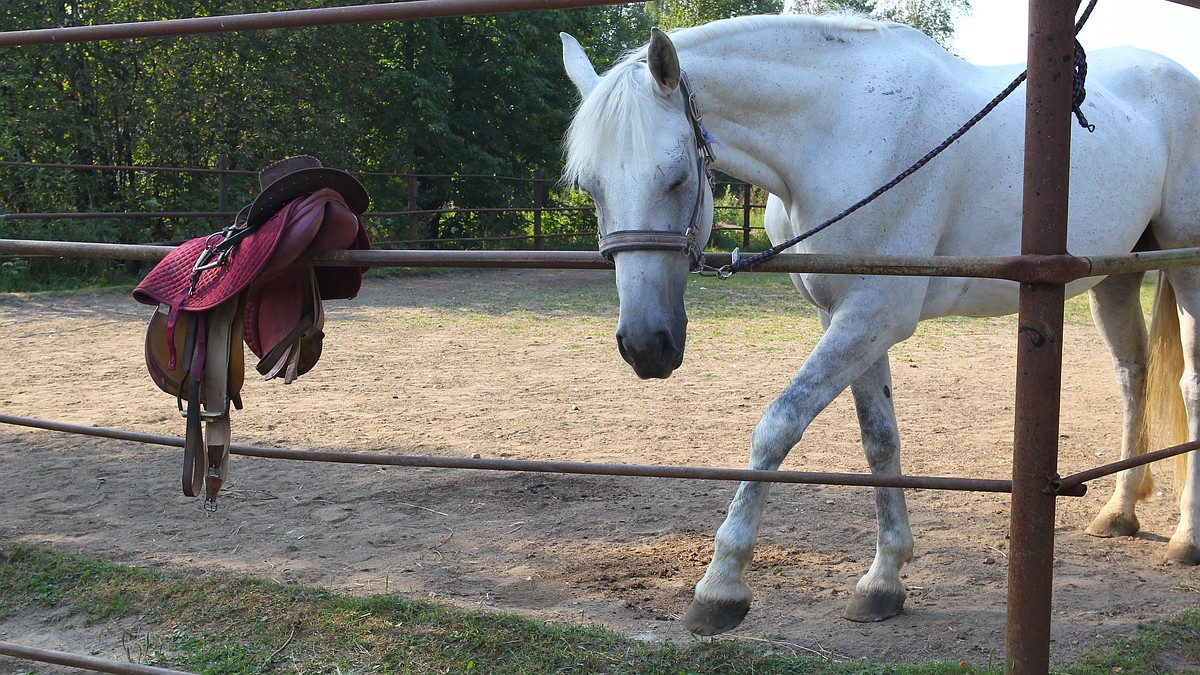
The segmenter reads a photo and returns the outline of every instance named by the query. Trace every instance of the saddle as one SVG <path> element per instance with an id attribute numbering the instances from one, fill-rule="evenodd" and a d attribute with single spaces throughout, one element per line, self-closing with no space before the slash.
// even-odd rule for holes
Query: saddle
<path id="1" fill-rule="evenodd" d="M 228 474 L 231 407 L 242 409 L 240 394 L 245 375 L 243 341 L 259 359 L 256 369 L 265 380 L 282 378 L 286 385 L 315 366 L 323 350 L 324 299 L 352 299 L 359 291 L 364 268 L 315 268 L 294 262 L 304 252 L 370 248 L 370 241 L 359 217 L 370 201 L 361 185 L 347 173 L 323 167 L 317 159 L 302 155 L 277 162 L 259 172 L 261 194 L 238 214 L 233 225 L 217 233 L 184 242 L 158 264 L 132 292 L 138 302 L 156 306 L 146 333 L 145 358 L 150 376 L 160 389 L 176 397 L 177 408 L 186 420 L 182 485 L 185 496 L 198 496 L 203 488 L 205 511 L 216 511 L 218 493 Z"/>

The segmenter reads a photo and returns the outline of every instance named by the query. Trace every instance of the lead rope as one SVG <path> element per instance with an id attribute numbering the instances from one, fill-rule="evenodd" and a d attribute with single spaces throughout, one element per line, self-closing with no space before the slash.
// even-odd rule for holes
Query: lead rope
<path id="1" fill-rule="evenodd" d="M 740 257 L 738 249 L 733 250 L 731 263 L 718 269 L 716 275 L 719 279 L 727 279 L 738 272 L 748 269 L 771 258 L 842 220 L 873 201 L 924 166 L 956 141 L 993 110 L 1024 82 L 1029 74 L 1026 69 L 999 94 L 940 144 L 890 181 L 837 215 L 801 234 L 767 250 L 744 258 Z M 1086 55 L 1077 38 L 1074 44 L 1075 63 L 1073 77 L 1072 110 L 1081 126 L 1092 133 L 1096 126 L 1088 123 L 1080 108 L 1086 96 L 1085 86 L 1086 72 Z M 1089 17 L 1098 0 L 1091 0 L 1074 27 L 1077 36 Z"/>

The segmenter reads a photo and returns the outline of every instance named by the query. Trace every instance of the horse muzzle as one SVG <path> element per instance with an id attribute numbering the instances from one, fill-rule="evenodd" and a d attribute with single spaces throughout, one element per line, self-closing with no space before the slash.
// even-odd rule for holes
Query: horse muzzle
<path id="1" fill-rule="evenodd" d="M 616 335 L 619 353 L 641 379 L 668 378 L 683 362 L 688 320 L 683 299 L 688 280 L 689 258 L 667 250 L 630 250 L 616 255 L 616 281 L 620 306 Z"/>
<path id="2" fill-rule="evenodd" d="M 660 330 L 635 334 L 627 333 L 619 328 L 616 336 L 619 351 L 624 360 L 631 365 L 637 375 L 642 379 L 665 379 L 683 364 L 685 333 L 680 330 L 678 340 L 671 330 Z"/>

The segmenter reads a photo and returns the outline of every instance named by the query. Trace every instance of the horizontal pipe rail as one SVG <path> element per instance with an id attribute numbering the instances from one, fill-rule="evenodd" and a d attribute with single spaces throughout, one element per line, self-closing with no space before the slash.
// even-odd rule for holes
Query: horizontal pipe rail
<path id="1" fill-rule="evenodd" d="M 110 165 L 86 164 L 29 162 L 11 161 L 0 161 L 0 167 L 43 169 L 66 169 L 92 171 L 115 171 L 160 172 L 200 174 L 234 174 L 257 175 L 258 171 L 230 169 L 218 169 L 187 167 L 171 167 L 140 165 Z"/>
<path id="2" fill-rule="evenodd" d="M 782 254 L 753 267 L 757 272 L 855 274 L 997 278 L 1027 283 L 1064 284 L 1081 278 L 1200 264 L 1200 247 L 1116 255 L 1088 256 L 1052 255 L 998 256 L 904 256 L 817 254 Z M 593 251 L 457 251 L 368 250 L 364 251 L 333 251 L 301 256 L 300 262 L 321 266 L 526 268 L 611 269 L 612 265 Z M 166 256 L 172 248 L 162 246 L 0 239 L 0 255 L 75 257 L 106 259 L 156 261 Z M 707 253 L 707 263 L 717 267 L 730 263 L 729 253 Z"/>
<path id="3" fill-rule="evenodd" d="M 62 212 L 0 213 L 0 221 L 9 220 L 46 220 L 113 219 L 160 219 L 195 218 L 200 219 L 233 218 L 237 212 L 212 211 L 167 212 Z"/>
<path id="4" fill-rule="evenodd" d="M 411 0 L 406 2 L 323 8 L 151 21 L 0 32 L 0 46 L 15 46 L 161 37 L 335 25 L 496 14 L 526 11 L 560 10 L 603 5 L 628 4 L 635 0 Z"/>
<path id="5" fill-rule="evenodd" d="M 1200 441 L 1193 441 L 1110 463 L 1102 466 L 1080 472 L 1052 481 L 1052 489 L 1056 492 L 1060 489 L 1068 489 L 1095 479 L 1116 473 L 1120 471 L 1162 460 L 1192 451 L 1200 449 Z"/>
<path id="6" fill-rule="evenodd" d="M 104 659 L 96 657 L 22 645 L 9 642 L 0 642 L 0 654 L 27 660 L 66 666 L 96 672 L 112 673 L 118 675 L 190 675 L 188 672 Z"/>
<path id="7" fill-rule="evenodd" d="M 612 264 L 603 259 L 598 252 L 582 251 L 439 251 L 373 250 L 340 252 L 336 258 L 303 256 L 298 261 L 325 266 L 438 267 L 522 268 L 612 269 Z M 0 255 L 85 258 L 123 260 L 159 261 L 173 250 L 173 246 L 112 244 L 108 243 L 68 242 L 0 239 Z M 359 254 L 370 254 L 367 258 L 357 259 Z"/>
<path id="8" fill-rule="evenodd" d="M 232 444 L 230 454 L 263 458 L 372 465 L 616 476 L 812 484 L 826 484 L 871 487 L 891 487 L 944 490 L 1011 493 L 1011 480 L 913 476 L 897 476 L 820 472 L 786 471 L 652 465 L 611 464 L 553 461 L 481 459 L 429 456 L 393 455 L 353 452 L 315 451 L 260 447 Z M 89 436 L 183 448 L 184 438 L 80 425 L 0 414 L 0 423 Z M 1065 496 L 1084 496 L 1087 486 L 1078 485 L 1056 493 Z"/>
<path id="9" fill-rule="evenodd" d="M 67 169 L 91 171 L 171 172 L 176 173 L 235 175 L 258 175 L 257 170 L 197 168 L 193 167 L 169 167 L 149 165 L 113 165 L 31 162 L 2 160 L 0 167 L 40 169 Z M 540 178 L 536 176 L 519 177 L 496 174 L 467 173 L 434 174 L 407 172 L 393 172 L 346 169 L 351 175 L 366 176 L 406 178 L 411 177 L 433 179 L 489 179 L 501 181 L 548 184 L 555 185 L 561 183 L 559 178 Z M 714 187 L 741 187 L 749 185 L 742 181 L 713 181 Z M 723 207 L 717 204 L 716 208 L 743 208 L 739 206 Z M 751 205 L 756 208 L 765 208 L 765 204 Z"/>
<path id="10" fill-rule="evenodd" d="M 0 220 L 46 220 L 85 219 L 163 219 L 196 218 L 200 219 L 231 218 L 237 215 L 237 211 L 191 211 L 165 212 L 42 212 L 20 213 L 0 213 Z M 547 213 L 585 211 L 594 211 L 593 207 L 563 207 L 547 206 L 539 207 L 530 206 L 526 207 L 493 207 L 407 210 L 403 211 L 369 211 L 360 215 L 365 218 L 384 218 L 420 215 L 528 212 L 539 211 Z M 717 210 L 741 209 L 743 207 L 717 207 Z"/>
<path id="11" fill-rule="evenodd" d="M 0 161 L 0 167 L 7 167 L 41 169 L 59 169 L 150 172 L 166 172 L 208 174 L 231 174 L 258 175 L 257 170 L 168 167 L 148 165 L 109 165 L 10 161 Z M 408 172 L 392 172 L 345 169 L 348 174 L 363 176 L 390 177 L 409 177 L 439 179 L 492 179 L 504 181 L 555 184 L 559 182 L 557 178 L 518 177 L 495 174 L 461 173 L 432 174 Z M 715 185 L 743 185 L 741 182 L 720 181 Z"/>
<path id="12" fill-rule="evenodd" d="M 104 219 L 108 218 L 127 219 L 230 218 L 235 216 L 238 212 L 215 211 L 128 212 L 50 212 L 0 213 L 0 220 L 54 220 L 77 219 Z M 594 207 L 588 206 L 574 207 L 568 206 L 510 207 L 447 208 L 439 209 L 420 209 L 397 211 L 368 211 L 361 215 L 366 218 L 383 218 L 422 215 L 447 214 L 517 213 L 536 211 L 547 213 L 594 211 Z M 715 211 L 742 210 L 746 208 L 762 210 L 764 205 L 752 204 L 748 206 L 714 206 Z M 740 231 L 744 229 L 739 227 L 718 227 L 713 230 L 733 230 Z M 765 229 L 759 226 L 752 229 Z"/>

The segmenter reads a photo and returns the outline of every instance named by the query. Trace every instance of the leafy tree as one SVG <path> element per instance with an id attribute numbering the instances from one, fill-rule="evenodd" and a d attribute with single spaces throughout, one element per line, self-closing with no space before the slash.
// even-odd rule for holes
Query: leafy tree
<path id="1" fill-rule="evenodd" d="M 644 10 L 647 18 L 652 24 L 664 29 L 691 26 L 715 20 L 751 14 L 778 14 L 783 8 L 784 4 L 783 0 L 655 0 L 646 3 Z"/>
<path id="2" fill-rule="evenodd" d="M 247 174 L 231 177 L 233 209 L 256 192 L 254 170 L 280 157 L 303 153 L 319 156 L 325 164 L 359 171 L 557 176 L 561 159 L 558 142 L 571 114 L 575 93 L 562 72 L 558 31 L 567 30 L 596 46 L 599 59 L 612 59 L 649 32 L 631 29 L 629 7 L 608 8 L 154 39 L 9 48 L 0 62 L 0 160 L 243 169 Z M 19 212 L 216 210 L 215 178 L 142 171 L 68 172 L 25 168 L 0 168 L 0 210 Z M 0 21 L 9 30 L 292 9 L 337 3 L 291 0 L 80 0 L 69 4 L 30 0 L 0 4 Z M 0 236 L 72 240 L 153 241 L 198 236 L 214 229 L 212 220 L 113 221 L 80 220 L 0 222 Z M 464 179 L 429 181 L 418 187 L 421 208 L 527 205 L 531 187 Z M 524 230 L 525 219 L 510 213 L 484 216 L 456 215 L 427 223 L 426 237 L 505 235 Z M 405 210 L 407 185 L 403 178 L 362 175 L 378 210 Z M 407 238 L 395 222 L 372 220 L 377 239 Z"/>
<path id="3" fill-rule="evenodd" d="M 797 0 L 792 6 L 792 12 L 816 14 L 832 11 L 850 11 L 882 19 L 910 25 L 922 31 L 943 46 L 947 46 L 954 34 L 954 21 L 958 16 L 969 14 L 972 8 L 969 0 Z"/>

